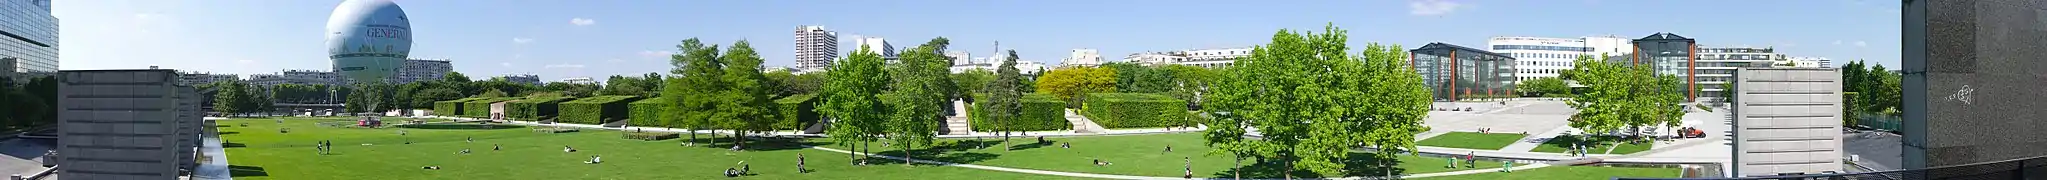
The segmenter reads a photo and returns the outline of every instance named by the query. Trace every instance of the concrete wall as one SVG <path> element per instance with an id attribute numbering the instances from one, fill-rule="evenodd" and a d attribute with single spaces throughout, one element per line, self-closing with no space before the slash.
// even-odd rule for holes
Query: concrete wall
<path id="1" fill-rule="evenodd" d="M 93 70 L 60 72 L 59 95 L 59 166 L 63 179 L 173 179 L 179 175 L 178 170 L 183 161 L 192 159 L 187 150 L 196 139 L 185 135 L 195 135 L 198 105 L 191 100 L 181 98 L 199 96 L 189 87 L 178 86 L 176 72 L 166 69 L 145 70 Z"/>
<path id="2" fill-rule="evenodd" d="M 1737 176 L 1766 176 L 1787 173 L 1816 174 L 1829 171 L 1842 171 L 1843 163 L 1841 132 L 1841 111 L 1843 107 L 1840 72 L 1836 69 L 1812 68 L 1743 68 L 1735 73 L 1737 101 L 1733 108 L 1736 119 L 1734 126 L 1734 156 L 1733 174 Z"/>
<path id="3" fill-rule="evenodd" d="M 2001 162 L 2047 156 L 2047 130 L 2047 111 L 2041 111 L 2047 104 L 2041 67 L 2047 67 L 2047 61 L 2039 60 L 2047 55 L 2040 40 L 2047 39 L 2047 3 L 2035 0 L 1907 0 L 1903 10 L 1902 79 L 1903 148 L 1905 169 L 1938 168 L 1986 163 Z M 1925 179 L 1968 178 L 2002 179 L 1980 172 L 2011 171 L 2017 168 L 2004 165 L 1945 168 L 1929 174 Z"/>

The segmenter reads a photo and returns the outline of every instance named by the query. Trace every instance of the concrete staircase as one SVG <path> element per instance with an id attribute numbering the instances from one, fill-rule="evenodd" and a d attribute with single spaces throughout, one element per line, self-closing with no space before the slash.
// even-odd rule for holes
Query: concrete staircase
<path id="1" fill-rule="evenodd" d="M 970 132 L 970 128 L 969 121 L 967 117 L 955 116 L 947 116 L 945 121 L 945 125 L 941 130 L 941 135 L 966 135 Z"/>
<path id="2" fill-rule="evenodd" d="M 1083 116 L 1078 114 L 1073 110 L 1069 109 L 1065 111 L 1065 117 L 1073 128 L 1073 133 L 1097 133 L 1106 132 L 1106 129 L 1095 123 Z"/>

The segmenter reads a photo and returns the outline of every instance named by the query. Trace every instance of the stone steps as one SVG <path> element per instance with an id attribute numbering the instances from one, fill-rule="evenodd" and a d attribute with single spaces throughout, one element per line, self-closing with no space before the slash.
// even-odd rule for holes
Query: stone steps
<path id="1" fill-rule="evenodd" d="M 941 134 L 948 135 L 965 135 L 971 132 L 969 121 L 966 117 L 952 116 L 948 116 L 945 122 L 945 126 L 942 130 Z"/>

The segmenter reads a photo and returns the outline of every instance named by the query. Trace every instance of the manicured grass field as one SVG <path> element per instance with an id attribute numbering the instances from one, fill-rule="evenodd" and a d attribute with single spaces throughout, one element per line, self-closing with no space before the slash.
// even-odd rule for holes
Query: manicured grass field
<path id="1" fill-rule="evenodd" d="M 1211 148 L 1207 147 L 1200 133 L 1178 133 L 1171 134 L 1104 136 L 1058 138 L 1047 138 L 1048 143 L 1036 143 L 1036 138 L 1022 137 L 1011 139 L 1014 150 L 1004 151 L 998 137 L 978 141 L 973 139 L 942 139 L 938 141 L 950 141 L 958 145 L 913 151 L 918 159 L 932 159 L 937 152 L 935 160 L 993 166 L 1056 171 L 1167 177 L 1179 177 L 1183 175 L 1184 164 L 1190 158 L 1195 177 L 1233 177 L 1232 170 L 1238 167 L 1233 157 L 1226 154 L 1208 155 Z M 1391 171 L 1396 174 L 1410 174 L 1470 170 L 1475 168 L 1445 168 L 1448 159 L 1403 155 L 1396 156 L 1391 163 L 1398 164 Z M 1362 152 L 1353 152 L 1349 161 L 1350 172 L 1343 174 L 1316 174 L 1304 171 L 1294 171 L 1295 177 L 1379 176 L 1388 171 L 1383 168 L 1366 167 L 1379 161 Z M 1283 178 L 1281 161 L 1275 160 L 1259 165 L 1255 159 L 1247 159 L 1243 161 L 1244 178 Z M 871 145 L 877 153 L 893 156 L 902 156 L 902 152 L 893 147 L 885 148 L 878 142 Z M 1499 168 L 1499 162 L 1481 162 L 1476 169 Z M 1097 167 L 1091 163 L 1095 158 L 1115 164 Z M 988 148 L 975 148 L 974 142 L 987 142 Z M 852 150 L 835 144 L 822 146 L 838 149 Z M 1163 152 L 1167 145 L 1173 146 L 1173 152 Z M 1072 148 L 1061 148 L 1062 143 L 1070 143 Z M 828 139 L 814 139 L 813 142 L 828 142 Z"/>
<path id="2" fill-rule="evenodd" d="M 1621 141 L 1602 137 L 1595 137 L 1593 141 L 1597 141 L 1609 144 L 1607 145 L 1598 147 L 1589 152 L 1589 154 L 1626 154 L 1649 150 L 1653 145 L 1653 143 L 1619 143 L 1613 146 L 1611 142 Z M 1576 138 L 1578 136 L 1560 135 L 1544 142 L 1531 151 L 1536 152 L 1563 153 L 1567 151 L 1569 144 L 1586 141 L 1582 139 Z M 1611 153 L 1607 152 L 1607 148 L 1612 148 Z"/>
<path id="3" fill-rule="evenodd" d="M 1580 166 L 1552 166 L 1504 173 L 1500 172 L 1420 178 L 1414 179 L 1429 180 L 1495 180 L 1518 179 L 1586 179 L 1590 180 L 1605 179 L 1611 179 L 1617 177 L 1648 178 L 1676 178 L 1681 174 L 1681 169 L 1675 168 L 1654 168 L 1620 167 Z"/>
<path id="4" fill-rule="evenodd" d="M 227 152 L 233 175 L 238 179 L 721 179 L 723 169 L 735 167 L 740 160 L 752 165 L 752 175 L 744 179 L 922 179 L 945 178 L 1000 179 L 1071 179 L 1075 178 L 925 165 L 914 166 L 890 165 L 852 166 L 846 154 L 797 147 L 798 142 L 785 140 L 771 143 L 749 142 L 752 150 L 736 152 L 712 147 L 729 147 L 729 138 L 721 139 L 718 146 L 706 147 L 680 147 L 681 140 L 647 141 L 621 139 L 621 132 L 594 130 L 555 134 L 535 133 L 524 127 L 500 125 L 496 130 L 472 125 L 444 125 L 415 128 L 393 128 L 373 129 L 316 126 L 317 121 L 351 121 L 346 119 L 287 119 L 281 124 L 271 119 L 231 119 L 218 122 L 223 139 L 229 142 Z M 330 140 L 337 146 L 330 155 L 318 155 L 313 145 L 320 140 Z M 794 170 L 798 153 L 805 155 L 810 173 L 799 173 Z M 584 164 L 594 155 L 602 155 L 604 162 L 600 164 Z M 562 152 L 564 146 L 572 146 L 580 151 L 572 153 Z M 441 170 L 422 170 L 423 166 L 441 166 Z M 492 144 L 503 145 L 501 152 L 491 150 Z M 290 128 L 290 133 L 278 133 L 279 128 Z M 465 148 L 472 150 L 468 155 L 457 153 Z M 404 137 L 397 134 L 400 129 L 408 132 Z M 473 136 L 476 142 L 465 142 Z"/>
<path id="5" fill-rule="evenodd" d="M 1451 132 L 1415 142 L 1420 146 L 1428 146 L 1454 148 L 1474 149 L 1481 150 L 1498 150 L 1514 143 L 1527 135 L 1514 133 L 1488 133 L 1466 132 Z"/>

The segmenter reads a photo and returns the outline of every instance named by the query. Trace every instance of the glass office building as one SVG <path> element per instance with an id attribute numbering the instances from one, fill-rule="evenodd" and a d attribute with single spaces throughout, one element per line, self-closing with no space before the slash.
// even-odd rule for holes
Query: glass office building
<path id="1" fill-rule="evenodd" d="M 1672 75 L 1685 82 L 1686 93 L 1687 101 L 1694 101 L 1700 95 L 1698 91 L 1697 66 L 1696 52 L 1698 47 L 1694 39 L 1689 38 L 1670 33 L 1657 33 L 1646 37 L 1633 40 L 1635 54 L 1627 55 L 1627 64 L 1634 65 L 1649 65 L 1657 74 Z M 1730 69 L 1728 74 L 1732 74 Z"/>
<path id="2" fill-rule="evenodd" d="M 1513 57 L 1478 49 L 1442 43 L 1432 43 L 1410 51 L 1410 64 L 1423 78 L 1424 82 L 1431 90 L 1433 98 L 1438 101 L 1456 101 L 1470 99 L 1495 98 L 1512 97 L 1516 78 L 1514 73 L 1516 69 Z"/>
<path id="3" fill-rule="evenodd" d="M 44 74 L 53 73 L 58 70 L 58 21 L 51 13 L 51 0 L 0 0 L 0 59 L 13 58 L 12 68 L 0 71 L 26 73 L 37 73 Z"/>

